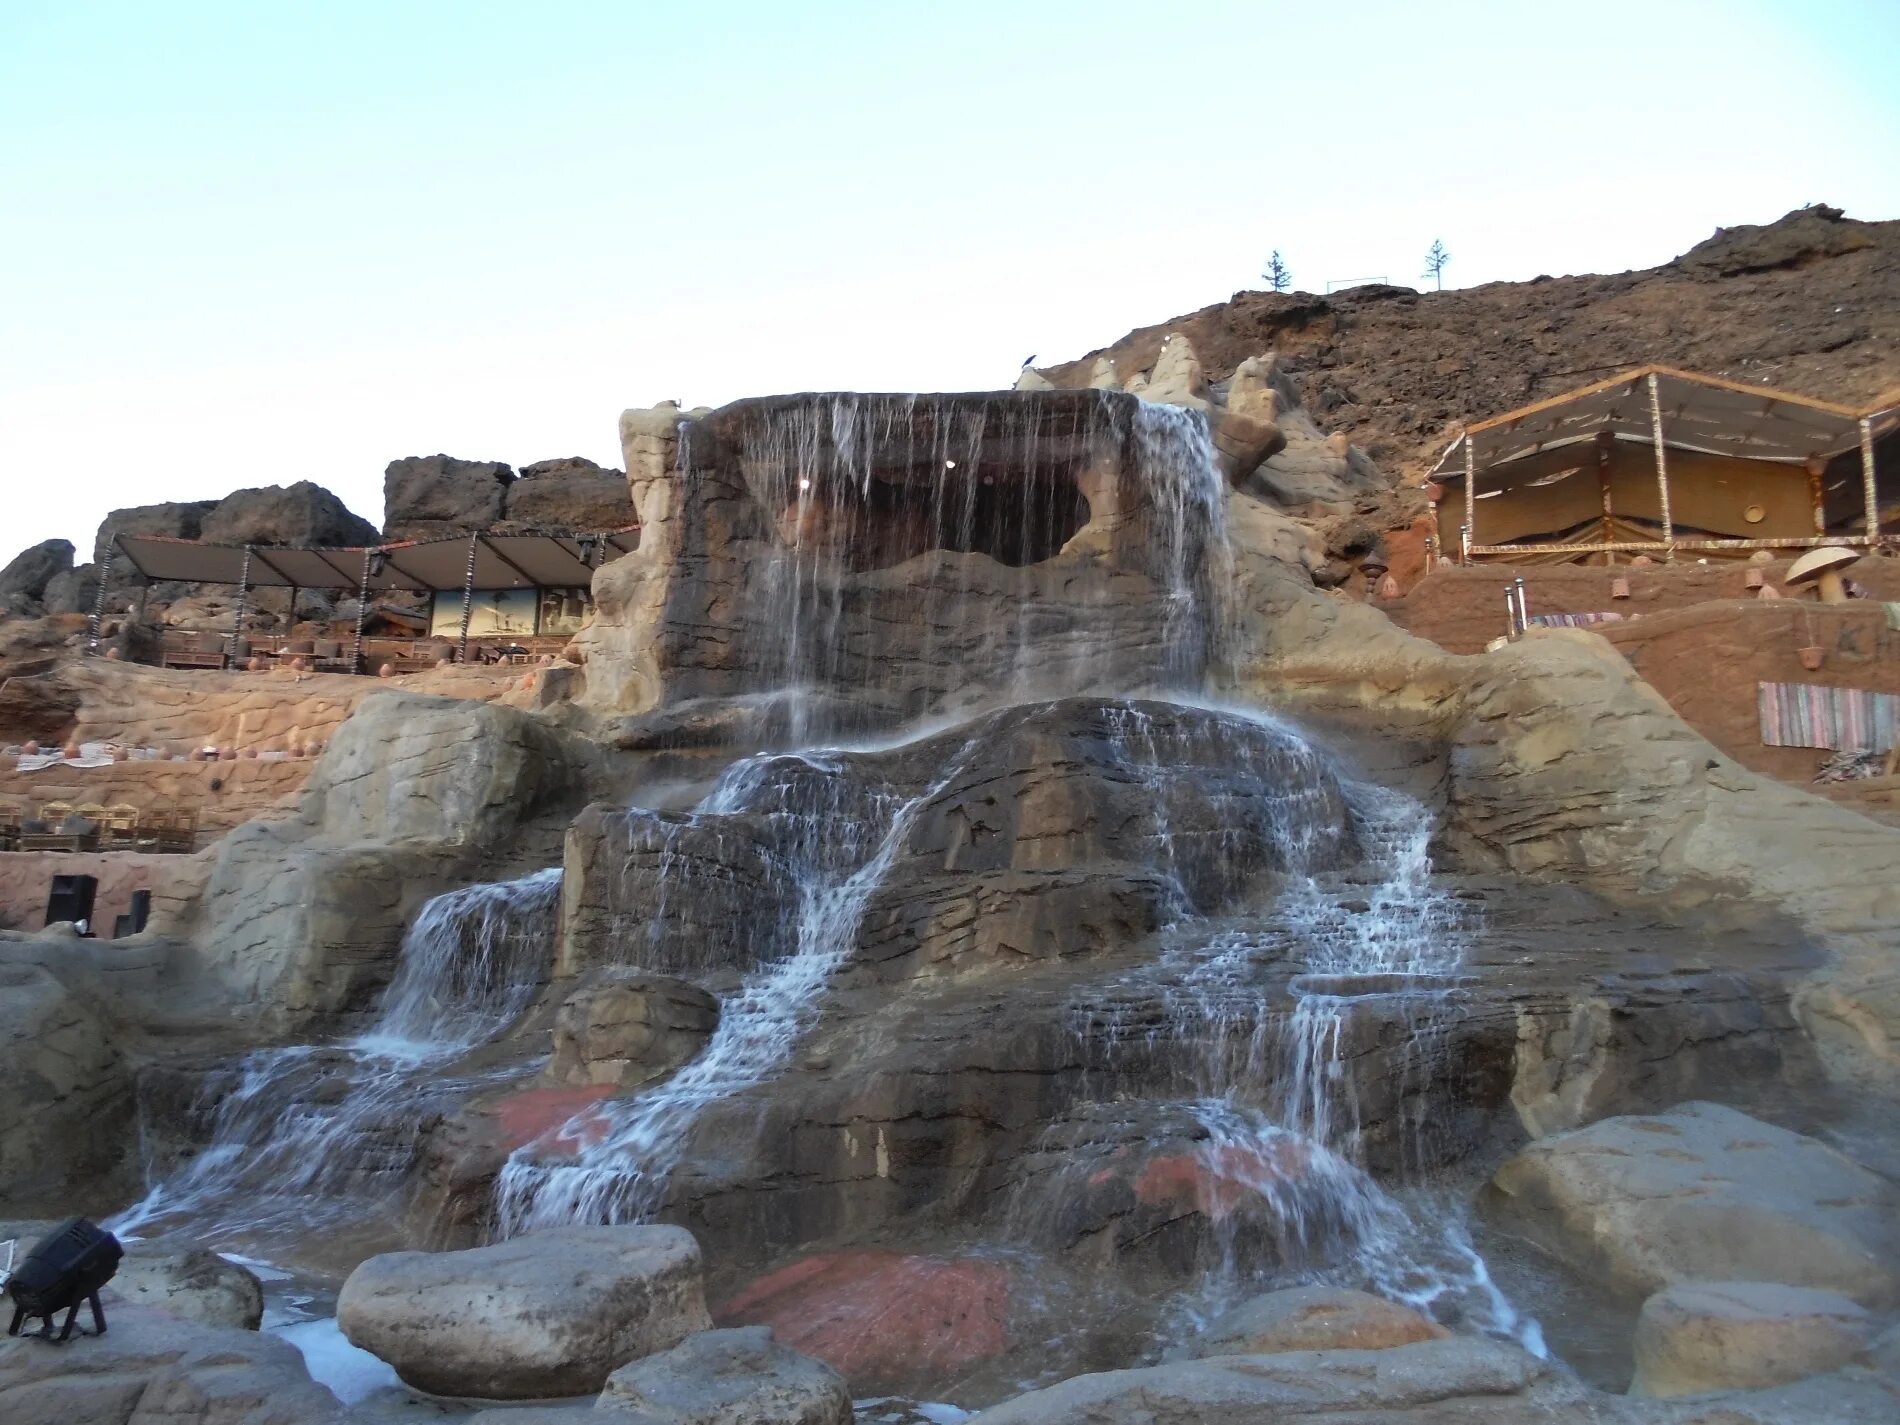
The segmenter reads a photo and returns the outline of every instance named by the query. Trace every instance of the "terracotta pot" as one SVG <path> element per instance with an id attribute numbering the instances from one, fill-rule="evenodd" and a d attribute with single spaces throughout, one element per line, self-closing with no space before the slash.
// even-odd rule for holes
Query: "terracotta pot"
<path id="1" fill-rule="evenodd" d="M 248 671 L 256 672 L 264 669 L 265 663 L 263 658 L 256 656 L 247 659 L 245 666 Z"/>
<path id="2" fill-rule="evenodd" d="M 130 761 L 130 748 L 122 747 L 115 747 L 112 752 L 112 758 L 115 763 L 121 763 Z"/>
<path id="3" fill-rule="evenodd" d="M 1611 582 L 1610 595 L 1611 599 L 1627 599 L 1631 597 L 1631 591 L 1628 579 L 1623 577 L 1614 577 Z"/>
<path id="4" fill-rule="evenodd" d="M 244 759 L 255 759 L 258 755 L 258 750 L 254 747 L 246 747 L 240 752 L 240 757 Z"/>
<path id="5" fill-rule="evenodd" d="M 381 678 L 389 678 L 394 676 L 396 671 L 393 665 L 388 663 L 383 663 L 378 670 L 378 676 Z"/>
<path id="6" fill-rule="evenodd" d="M 38 755 L 41 751 L 41 744 L 35 740 L 29 740 L 24 745 L 22 751 L 24 755 Z"/>
<path id="7" fill-rule="evenodd" d="M 1823 646 L 1811 645 L 1798 649 L 1798 656 L 1802 669 L 1815 672 L 1824 666 L 1825 658 L 1825 650 Z"/>
<path id="8" fill-rule="evenodd" d="M 217 749 L 216 755 L 219 762 L 236 760 L 236 753 L 234 749 L 228 746 L 222 746 Z"/>
<path id="9" fill-rule="evenodd" d="M 105 652 L 104 657 L 109 660 L 116 661 L 121 660 L 123 655 L 121 649 L 116 645 L 108 648 Z"/>
<path id="10" fill-rule="evenodd" d="M 1644 555 L 1639 555 L 1631 560 L 1631 567 L 1636 568 L 1643 568 L 1654 566 L 1654 561 L 1650 556 Z"/>
<path id="11" fill-rule="evenodd" d="M 1765 587 L 1765 575 L 1763 570 L 1759 568 L 1751 568 L 1745 571 L 1745 587 L 1749 589 L 1759 589 Z"/>
<path id="12" fill-rule="evenodd" d="M 1391 600 L 1400 597 L 1401 593 L 1400 585 L 1394 576 L 1388 574 L 1380 582 L 1378 588 L 1378 597 L 1382 600 Z"/>
<path id="13" fill-rule="evenodd" d="M 1758 600 L 1778 600 L 1784 597 L 1781 591 L 1773 585 L 1764 583 L 1757 593 Z"/>
<path id="14" fill-rule="evenodd" d="M 69 742 L 62 749 L 62 757 L 68 760 L 76 760 L 83 755 L 81 746 L 75 742 Z"/>

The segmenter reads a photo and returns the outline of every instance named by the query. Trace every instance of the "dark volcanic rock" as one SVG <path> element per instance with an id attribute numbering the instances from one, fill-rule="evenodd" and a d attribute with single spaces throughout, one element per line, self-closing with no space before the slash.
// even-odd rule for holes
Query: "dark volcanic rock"
<path id="1" fill-rule="evenodd" d="M 113 510 L 103 520 L 96 535 L 92 559 L 95 564 L 103 560 L 110 540 L 116 534 L 141 534 L 188 539 L 200 538 L 205 518 L 218 505 L 218 501 L 194 501 L 190 502 L 171 502 Z"/>
<path id="2" fill-rule="evenodd" d="M 360 545 L 376 542 L 377 533 L 371 524 L 350 512 L 334 494 L 310 481 L 300 481 L 292 485 L 242 489 L 229 494 L 204 516 L 199 537 L 209 542 L 226 544 L 293 545 L 307 546 Z"/>
<path id="3" fill-rule="evenodd" d="M 623 472 L 603 468 L 584 458 L 573 457 L 537 462 L 521 469 L 520 478 L 507 488 L 504 505 L 506 523 L 519 529 L 555 532 L 582 532 L 620 529 L 634 523 L 634 512 L 627 482 Z"/>
<path id="4" fill-rule="evenodd" d="M 25 611 L 30 604 L 37 604 L 54 578 L 72 568 L 74 549 L 70 541 L 53 538 L 19 552 L 0 572 L 0 610 Z"/>
<path id="5" fill-rule="evenodd" d="M 394 460 L 386 468 L 384 486 L 384 536 L 389 539 L 427 539 L 490 528 L 502 519 L 508 486 L 516 479 L 513 468 L 501 462 L 470 461 L 439 454 Z"/>

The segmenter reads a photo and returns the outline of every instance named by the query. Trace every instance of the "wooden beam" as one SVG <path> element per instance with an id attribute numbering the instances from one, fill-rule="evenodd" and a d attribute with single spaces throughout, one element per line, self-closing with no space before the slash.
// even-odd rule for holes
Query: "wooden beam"
<path id="1" fill-rule="evenodd" d="M 1808 537 L 1759 539 L 1693 539 L 1676 541 L 1674 547 L 1683 551 L 1745 550 L 1787 548 L 1845 547 L 1856 548 L 1869 547 L 1877 543 L 1877 539 L 1866 537 Z M 1566 543 L 1556 542 L 1474 546 L 1473 554 L 1504 555 L 1523 553 L 1566 553 L 1579 554 L 1608 552 L 1661 553 L 1666 547 L 1657 540 L 1584 543 Z"/>
<path id="2" fill-rule="evenodd" d="M 1871 416 L 1862 416 L 1858 422 L 1859 441 L 1863 483 L 1865 534 L 1871 538 L 1880 534 L 1880 522 L 1876 485 L 1876 469 Z"/>
<path id="3" fill-rule="evenodd" d="M 1467 551 L 1476 544 L 1475 517 L 1475 458 L 1471 432 L 1467 427 L 1464 438 L 1465 487 L 1464 494 L 1465 527 L 1464 538 L 1461 542 L 1461 551 Z M 1461 559 L 1469 556 L 1465 553 L 1461 553 Z"/>

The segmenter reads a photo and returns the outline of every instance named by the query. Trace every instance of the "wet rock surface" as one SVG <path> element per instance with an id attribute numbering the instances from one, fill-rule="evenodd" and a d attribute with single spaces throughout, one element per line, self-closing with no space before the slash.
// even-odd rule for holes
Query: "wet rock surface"
<path id="1" fill-rule="evenodd" d="M 1191 1354 L 1196 1357 L 1269 1354 L 1327 1349 L 1372 1350 L 1443 1338 L 1450 1333 L 1422 1313 L 1364 1292 L 1328 1287 L 1302 1287 L 1264 1294 L 1220 1316 L 1192 1343 Z"/>

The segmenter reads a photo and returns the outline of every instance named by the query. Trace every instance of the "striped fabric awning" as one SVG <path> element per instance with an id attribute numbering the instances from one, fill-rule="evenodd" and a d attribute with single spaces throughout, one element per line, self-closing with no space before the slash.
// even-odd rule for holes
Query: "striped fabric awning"
<path id="1" fill-rule="evenodd" d="M 1900 739 L 1900 695 L 1808 684 L 1759 682 L 1758 703 L 1761 743 L 1770 746 L 1819 748 L 1860 753 L 1888 750 Z"/>

